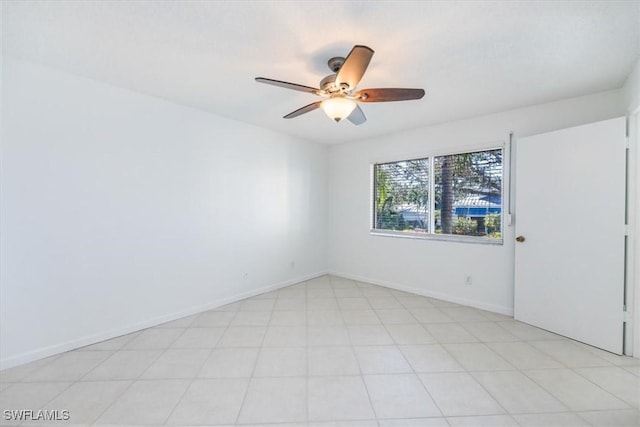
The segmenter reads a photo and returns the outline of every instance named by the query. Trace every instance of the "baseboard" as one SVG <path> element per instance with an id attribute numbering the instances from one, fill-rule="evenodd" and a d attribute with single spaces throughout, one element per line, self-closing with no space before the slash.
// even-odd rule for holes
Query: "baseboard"
<path id="1" fill-rule="evenodd" d="M 309 280 L 328 274 L 327 270 L 294 278 L 278 283 L 213 301 L 169 314 L 152 318 L 124 327 L 103 332 L 23 353 L 0 360 L 0 370 L 3 370 L 83 347 L 162 324 L 171 321 L 196 314 L 268 292 Z"/>
<path id="2" fill-rule="evenodd" d="M 329 271 L 329 274 L 349 279 L 373 284 L 393 289 L 442 300 L 493 312 L 509 316 L 513 316 L 513 308 L 506 307 L 490 304 L 484 302 L 458 297 L 443 293 L 430 291 L 411 287 L 399 284 L 347 273 L 335 271 Z"/>

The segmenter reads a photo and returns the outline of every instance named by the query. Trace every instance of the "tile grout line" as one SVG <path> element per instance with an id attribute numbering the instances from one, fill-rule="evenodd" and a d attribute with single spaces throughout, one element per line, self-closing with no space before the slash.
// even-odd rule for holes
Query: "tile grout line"
<path id="1" fill-rule="evenodd" d="M 132 379 L 124 380 L 130 382 L 122 391 L 119 396 L 114 399 L 96 418 L 91 425 L 97 425 L 99 420 L 108 412 L 119 399 L 121 397 L 129 390 L 130 390 L 134 383 L 139 380 L 146 370 L 151 366 L 161 357 L 164 352 L 160 351 L 158 355 L 150 362 L 148 366 L 139 373 L 138 376 Z M 104 363 L 112 357 L 119 351 L 128 351 L 123 348 L 137 337 L 134 337 L 123 344 L 121 348 L 103 362 Z M 93 369 L 96 370 L 102 363 Z M 87 373 L 85 376 L 89 374 Z"/>
<path id="2" fill-rule="evenodd" d="M 583 412 L 585 411 L 580 411 L 573 409 L 556 395 L 553 391 L 539 383 L 533 378 L 528 375 L 527 372 L 528 370 L 522 370 L 521 373 L 539 387 L 561 403 L 566 409 L 567 407 L 567 412 L 572 413 L 579 416 L 579 412 Z M 529 369 L 529 370 L 542 371 L 549 371 L 555 369 Z M 576 373 L 569 367 L 567 367 L 561 369 L 566 370 Z M 604 411 L 617 410 L 617 409 L 602 410 Z M 605 391 L 608 394 L 612 394 Z"/>
<path id="3" fill-rule="evenodd" d="M 568 368 L 573 372 L 581 378 L 592 384 L 598 388 L 602 391 L 608 394 L 627 405 L 629 408 L 622 408 L 627 409 L 631 408 L 632 409 L 640 410 L 640 404 L 639 407 L 635 407 L 614 393 L 607 390 L 603 387 L 580 373 L 577 369 L 602 368 L 609 368 L 614 367 L 618 369 L 622 369 L 615 366 L 607 367 L 584 367 Z M 583 412 L 585 411 L 580 411 Z"/>
<path id="4" fill-rule="evenodd" d="M 258 347 L 258 351 L 255 359 L 253 365 L 250 375 L 249 375 L 247 384 L 244 395 L 240 404 L 237 416 L 234 425 L 239 425 L 239 420 L 246 402 L 246 399 L 250 388 L 253 381 L 256 368 L 261 355 L 263 346 L 267 335 L 270 322 L 271 322 L 273 313 L 277 298 L 274 301 L 273 307 L 271 308 L 269 318 L 265 327 L 265 331 L 262 337 L 260 345 Z M 249 298 L 242 301 L 250 300 L 252 298 Z M 238 307 L 238 313 L 240 310 L 241 306 Z"/>
<path id="5" fill-rule="evenodd" d="M 515 420 L 510 413 L 498 399 L 492 394 L 473 376 L 472 371 L 469 371 L 467 367 L 465 366 L 452 354 L 449 351 L 445 346 L 438 342 L 438 345 L 454 360 L 455 360 L 468 376 L 484 390 L 503 410 L 505 412 L 502 414 L 491 414 L 494 415 L 506 415 Z M 436 401 L 430 394 L 426 385 L 419 376 L 411 364 L 409 364 L 414 371 L 414 372 L 418 377 L 421 383 L 436 405 L 437 405 Z M 497 358 L 498 357 L 502 360 L 509 366 L 516 369 L 513 365 L 496 353 Z M 493 353 L 495 353 L 492 349 L 485 345 L 486 348 Z M 464 329 L 459 321 L 454 322 Z M 477 343 L 471 343 L 473 344 L 484 343 L 480 341 Z M 504 370 L 511 372 L 514 370 Z M 444 417 L 446 415 L 441 411 Z M 493 370 L 488 372 L 494 372 Z M 439 405 L 438 407 L 439 411 L 440 409 Z"/>
<path id="6" fill-rule="evenodd" d="M 217 344 L 222 338 L 228 329 L 230 324 L 237 315 L 237 310 L 230 320 L 224 331 L 216 342 L 214 346 L 210 349 L 207 355 L 204 359 L 197 373 L 195 373 L 194 377 L 189 379 L 190 382 L 177 400 L 175 404 L 171 410 L 165 418 L 162 424 L 166 426 L 168 422 L 178 406 L 181 404 L 184 398 L 193 385 L 194 382 L 199 379 L 199 375 L 202 371 L 207 361 L 213 353 L 214 349 L 216 348 Z M 176 343 L 189 329 L 193 329 L 191 325 L 195 322 L 195 317 L 192 322 L 187 326 L 185 330 L 172 344 Z M 167 350 L 172 349 L 171 344 Z M 153 364 L 148 367 L 150 368 Z"/>
<path id="7" fill-rule="evenodd" d="M 519 372 L 526 377 L 529 378 L 518 368 L 495 352 L 489 347 L 485 344 L 481 342 L 486 347 L 495 354 L 506 363 L 514 369 L 506 370 L 490 370 L 470 371 L 463 365 L 459 361 L 455 356 L 449 353 L 448 349 L 443 346 L 444 350 L 453 358 L 454 358 L 471 378 L 494 400 L 503 408 L 505 414 L 509 416 L 516 421 L 516 423 L 520 424 L 515 418 L 511 412 L 507 410 L 501 402 L 479 381 L 473 376 L 473 372 L 489 372 L 487 373 L 496 372 Z M 546 391 L 565 408 L 569 409 L 563 402 L 554 395 L 543 388 L 538 384 L 534 382 L 535 384 L 543 390 Z"/>
<path id="8" fill-rule="evenodd" d="M 353 354 L 360 373 L 359 377 L 361 381 L 367 394 L 368 399 L 370 407 L 378 425 L 380 425 L 380 419 L 377 412 L 372 399 L 371 394 L 366 383 L 360 362 L 355 351 L 354 346 L 349 329 L 346 326 L 347 334 L 349 339 L 351 350 Z M 342 310 L 338 304 L 338 310 L 342 317 Z"/>
<path id="9" fill-rule="evenodd" d="M 107 360 L 111 358 L 117 351 L 113 351 L 113 354 L 111 355 L 84 374 L 77 380 L 65 381 L 46 381 L 43 383 L 60 383 L 69 382 L 68 386 L 63 389 L 45 403 L 42 404 L 42 408 L 44 408 L 62 395 L 62 394 L 70 389 L 77 383 L 81 382 L 83 378 Z M 35 370 L 26 376 L 34 374 L 42 369 L 43 369 L 59 359 L 66 353 L 70 353 L 76 350 L 71 350 L 57 356 L 51 363 L 48 363 L 41 367 Z M 31 382 L 23 381 L 22 384 L 35 384 L 39 382 Z M 24 425 L 27 420 L 23 420 L 18 423 L 18 425 Z M 98 418 L 93 422 L 97 421 Z"/>
<path id="10" fill-rule="evenodd" d="M 376 313 L 383 326 L 389 335 L 396 344 L 395 347 L 400 354 L 407 365 L 411 370 L 414 376 L 427 394 L 440 414 L 444 419 L 446 423 L 450 425 L 444 413 L 439 405 L 435 399 L 429 391 L 417 372 L 413 366 L 409 361 L 406 356 L 402 351 L 396 341 L 393 337 L 389 332 L 386 325 L 379 317 L 377 313 Z M 414 314 L 407 309 L 410 315 L 417 321 L 418 321 Z M 398 301 L 401 305 L 400 301 Z M 423 329 L 427 329 L 423 327 Z"/>
<path id="11" fill-rule="evenodd" d="M 162 349 L 163 350 L 159 356 L 145 369 L 135 381 L 133 381 L 127 391 L 138 381 L 145 381 L 141 377 L 170 350 L 173 343 L 177 342 L 178 339 L 185 334 L 188 328 L 184 328 L 181 334 L 180 334 L 173 340 L 168 344 L 166 348 Z M 187 386 L 174 406 L 167 417 L 166 416 L 162 423 L 163 425 L 167 422 L 168 417 L 173 411 L 184 394 L 189 387 Z M 161 380 L 170 380 L 167 378 L 162 378 Z M 115 404 L 115 400 L 112 405 Z"/>
<path id="12" fill-rule="evenodd" d="M 132 379 L 127 379 L 131 383 L 121 392 L 120 397 L 126 393 L 137 381 L 165 381 L 170 379 L 168 378 L 144 379 L 140 378 L 169 350 L 172 349 L 172 344 L 178 341 L 187 331 L 195 320 L 195 318 L 191 324 L 183 328 L 182 327 L 176 328 L 163 328 L 151 327 L 144 330 L 149 330 L 154 328 L 161 329 L 184 329 L 184 331 L 172 341 L 168 345 L 166 348 L 159 348 L 155 349 L 151 348 L 147 349 L 126 349 L 124 348 L 131 340 L 124 344 L 122 348 L 117 351 L 145 351 L 158 350 L 159 353 L 151 362 L 138 376 Z M 189 384 L 176 403 L 163 423 L 164 425 L 182 399 L 191 384 Z M 117 397 L 98 417 L 94 423 L 95 426 L 100 419 L 118 400 Z M 176 380 L 183 380 L 181 377 Z M 190 379 L 192 384 L 194 379 Z"/>
<path id="13" fill-rule="evenodd" d="M 305 295 L 304 299 L 305 303 L 305 344 L 306 342 L 305 349 L 306 361 L 305 365 L 306 375 L 306 403 L 305 422 L 309 423 L 309 397 L 310 393 L 309 376 L 309 331 L 308 320 L 307 287 L 305 282 Z"/>

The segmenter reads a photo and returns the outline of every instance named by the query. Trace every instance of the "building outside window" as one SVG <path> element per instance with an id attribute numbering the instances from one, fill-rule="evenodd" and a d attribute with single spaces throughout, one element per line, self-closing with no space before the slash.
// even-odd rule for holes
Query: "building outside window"
<path id="1" fill-rule="evenodd" d="M 372 231 L 378 234 L 390 234 L 417 237 L 470 236 L 482 241 L 502 242 L 503 148 L 485 150 L 375 164 L 373 168 L 374 190 Z"/>

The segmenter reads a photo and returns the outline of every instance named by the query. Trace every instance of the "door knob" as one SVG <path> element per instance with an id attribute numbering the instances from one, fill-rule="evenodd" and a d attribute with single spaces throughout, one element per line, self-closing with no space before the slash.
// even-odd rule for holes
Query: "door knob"
<path id="1" fill-rule="evenodd" d="M 517 242 L 523 242 L 525 241 L 525 237 L 523 236 L 517 236 L 516 239 Z"/>

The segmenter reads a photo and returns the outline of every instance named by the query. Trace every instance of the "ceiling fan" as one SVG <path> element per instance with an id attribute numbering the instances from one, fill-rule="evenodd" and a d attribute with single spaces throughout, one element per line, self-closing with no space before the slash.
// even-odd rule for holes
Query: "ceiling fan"
<path id="1" fill-rule="evenodd" d="M 371 48 L 361 45 L 355 45 L 346 58 L 336 57 L 329 59 L 328 66 L 334 73 L 320 80 L 320 89 L 307 86 L 261 77 L 254 79 L 258 82 L 318 95 L 326 99 L 307 105 L 284 116 L 285 119 L 290 119 L 320 108 L 332 119 L 339 123 L 345 117 L 356 126 L 366 122 L 366 117 L 356 102 L 385 102 L 421 99 L 426 92 L 422 89 L 394 88 L 356 89 L 370 62 L 374 52 Z"/>

